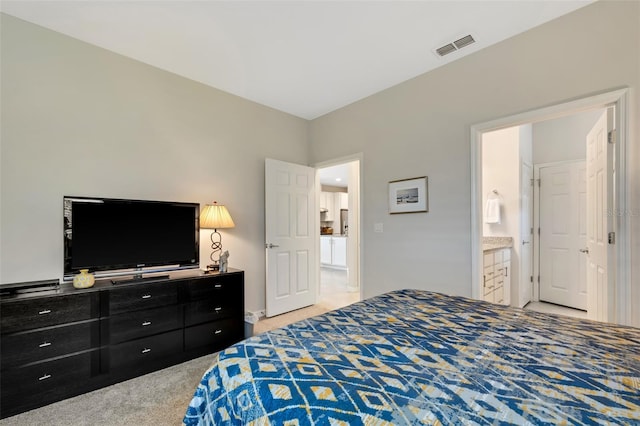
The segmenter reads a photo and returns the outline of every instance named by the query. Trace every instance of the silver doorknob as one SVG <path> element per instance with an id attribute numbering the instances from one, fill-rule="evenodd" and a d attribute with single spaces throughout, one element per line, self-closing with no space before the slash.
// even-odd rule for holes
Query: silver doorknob
<path id="1" fill-rule="evenodd" d="M 583 253 L 589 254 L 589 249 L 587 248 L 583 248 L 585 249 L 579 249 L 580 252 Z"/>
<path id="2" fill-rule="evenodd" d="M 268 243 L 266 243 L 265 246 L 265 248 L 274 248 L 279 247 L 279 245 L 275 245 L 271 243 L 266 244 Z"/>

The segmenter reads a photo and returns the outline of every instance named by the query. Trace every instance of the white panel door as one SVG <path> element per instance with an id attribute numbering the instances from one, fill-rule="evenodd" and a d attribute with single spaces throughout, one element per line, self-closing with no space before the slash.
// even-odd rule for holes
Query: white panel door
<path id="1" fill-rule="evenodd" d="M 608 305 L 609 301 L 608 292 L 610 286 L 609 261 L 613 260 L 612 246 L 608 240 L 609 232 L 613 231 L 613 219 L 615 215 L 610 211 L 613 204 L 613 174 L 607 171 L 612 170 L 613 148 L 607 141 L 608 126 L 607 111 L 605 111 L 587 136 L 587 248 L 588 252 L 587 283 L 587 310 L 589 318 L 601 321 L 608 321 Z"/>
<path id="2" fill-rule="evenodd" d="M 579 161 L 544 167 L 540 169 L 540 272 L 540 300 L 583 310 L 587 310 L 586 271 L 586 203 L 586 161 Z"/>
<path id="3" fill-rule="evenodd" d="M 266 316 L 270 317 L 314 304 L 316 300 L 317 239 L 316 212 L 315 168 L 269 159 L 265 160 L 265 216 L 266 280 Z"/>
<path id="4" fill-rule="evenodd" d="M 523 307 L 532 300 L 533 288 L 532 278 L 533 274 L 533 257 L 532 244 L 533 240 L 532 229 L 532 218 L 533 212 L 532 208 L 533 192 L 533 173 L 532 166 L 525 163 L 521 163 L 520 221 L 520 235 L 521 239 L 520 256 L 520 269 L 518 299 L 518 307 Z"/>

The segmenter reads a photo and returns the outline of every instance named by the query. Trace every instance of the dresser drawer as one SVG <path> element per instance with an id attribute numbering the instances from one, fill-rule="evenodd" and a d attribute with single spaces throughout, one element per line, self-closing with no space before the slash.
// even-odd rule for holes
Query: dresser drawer
<path id="1" fill-rule="evenodd" d="M 151 309 L 116 315 L 111 316 L 108 321 L 109 325 L 110 344 L 122 342 L 161 333 L 163 332 L 177 329 L 183 327 L 182 312 L 182 306 L 175 305 L 173 306 Z"/>
<path id="2" fill-rule="evenodd" d="M 493 291 L 495 287 L 495 279 L 493 278 L 489 279 L 486 279 L 483 285 L 484 296 L 485 295 L 486 295 Z"/>
<path id="3" fill-rule="evenodd" d="M 504 287 L 502 282 L 496 285 L 496 289 L 494 291 L 494 295 L 493 302 L 499 304 L 503 304 L 504 302 Z"/>
<path id="4" fill-rule="evenodd" d="M 216 299 L 220 298 L 227 299 L 237 297 L 243 293 L 243 274 L 231 274 L 229 275 L 213 276 L 209 278 L 204 278 L 188 281 L 186 285 L 187 301 L 191 301 L 214 298 Z"/>
<path id="5" fill-rule="evenodd" d="M 185 326 L 189 326 L 201 323 L 223 319 L 231 316 L 243 314 L 243 308 L 242 301 L 237 298 L 233 299 L 229 299 L 221 296 L 221 297 L 209 299 L 201 301 L 188 303 L 185 307 Z"/>
<path id="6" fill-rule="evenodd" d="M 98 345 L 99 335 L 99 322 L 98 320 L 49 328 L 31 332 L 25 332 L 3 336 L 1 348 L 2 370 L 12 367 L 89 349 Z"/>
<path id="7" fill-rule="evenodd" d="M 40 298 L 2 303 L 0 310 L 0 329 L 3 334 L 49 326 L 76 321 L 86 320 L 97 316 L 98 307 L 97 298 L 97 293 L 86 293 L 74 295 Z"/>
<path id="8" fill-rule="evenodd" d="M 109 306 L 110 314 L 115 314 L 169 305 L 178 303 L 177 290 L 178 286 L 174 283 L 157 283 L 155 284 L 141 284 L 119 289 L 115 289 L 109 292 Z"/>
<path id="9" fill-rule="evenodd" d="M 97 356 L 97 352 L 87 352 L 82 354 L 36 364 L 25 367 L 13 369 L 3 372 L 1 381 L 2 389 L 2 405 L 8 407 L 14 404 L 24 404 L 23 398 L 38 399 L 47 399 L 53 393 L 64 394 L 67 387 L 84 384 L 91 376 L 92 356 Z"/>
<path id="10" fill-rule="evenodd" d="M 160 360 L 165 357 L 174 355 L 182 351 L 183 334 L 182 330 L 177 330 L 171 332 L 110 346 L 109 350 L 110 362 L 110 369 L 114 369 L 116 374 L 118 373 L 117 369 L 131 367 L 145 369 L 145 364 Z"/>
<path id="11" fill-rule="evenodd" d="M 227 319 L 185 328 L 185 350 L 190 350 L 200 348 L 204 346 L 211 346 L 211 352 L 219 350 L 242 339 L 244 330 L 244 325 L 243 321 L 231 319 Z"/>

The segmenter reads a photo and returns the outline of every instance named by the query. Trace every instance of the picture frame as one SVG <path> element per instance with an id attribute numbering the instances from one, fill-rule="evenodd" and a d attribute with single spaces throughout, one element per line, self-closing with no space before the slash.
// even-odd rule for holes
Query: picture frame
<path id="1" fill-rule="evenodd" d="M 389 214 L 395 214 L 428 212 L 428 176 L 423 176 L 414 178 L 391 181 L 389 183 Z"/>

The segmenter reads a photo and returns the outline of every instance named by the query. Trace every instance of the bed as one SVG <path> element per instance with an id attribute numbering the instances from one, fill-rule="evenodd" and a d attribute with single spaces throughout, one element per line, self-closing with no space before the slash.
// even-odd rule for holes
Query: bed
<path id="1" fill-rule="evenodd" d="M 640 424 L 640 329 L 544 314 L 421 290 L 399 290 L 379 296 L 242 341 L 219 353 L 216 361 L 205 373 L 189 405 L 183 422 L 188 425 L 267 425 L 282 425 L 527 424 Z"/>

